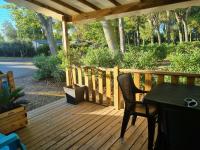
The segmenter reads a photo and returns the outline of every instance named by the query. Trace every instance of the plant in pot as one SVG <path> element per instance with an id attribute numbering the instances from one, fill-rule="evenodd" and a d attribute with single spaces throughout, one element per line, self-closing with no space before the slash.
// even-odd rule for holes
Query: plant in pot
<path id="1" fill-rule="evenodd" d="M 12 92 L 8 86 L 2 86 L 2 89 L 0 91 L 0 113 L 1 113 L 14 109 L 23 105 L 26 105 L 27 103 L 27 101 L 23 99 L 19 99 L 23 96 L 24 96 L 24 92 L 22 90 L 24 89 L 20 88 L 17 88 L 14 90 Z"/>

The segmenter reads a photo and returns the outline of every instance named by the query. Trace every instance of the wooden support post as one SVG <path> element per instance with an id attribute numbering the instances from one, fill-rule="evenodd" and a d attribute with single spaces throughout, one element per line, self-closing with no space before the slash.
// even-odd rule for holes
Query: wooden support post
<path id="1" fill-rule="evenodd" d="M 114 68 L 114 105 L 115 109 L 119 110 L 121 107 L 120 108 L 120 104 L 119 99 L 120 101 L 119 96 L 119 87 L 117 78 L 119 74 L 119 67 L 117 66 L 115 67 Z"/>
<path id="2" fill-rule="evenodd" d="M 89 91 L 90 87 L 89 80 L 89 75 L 88 68 L 84 68 L 85 82 L 85 86 L 87 86 L 87 88 L 86 93 L 87 91 L 86 96 L 87 94 L 86 100 L 89 101 L 89 95 L 90 89 Z"/>
<path id="3" fill-rule="evenodd" d="M 108 105 L 112 105 L 111 98 L 111 71 L 107 69 L 106 72 L 106 97 L 107 103 Z"/>
<path id="4" fill-rule="evenodd" d="M 158 75 L 157 82 L 158 85 L 164 83 L 164 75 Z"/>
<path id="5" fill-rule="evenodd" d="M 67 22 L 63 20 L 62 23 L 62 27 L 63 33 L 62 37 L 63 47 L 68 57 L 69 47 L 69 42 L 68 33 Z"/>
<path id="6" fill-rule="evenodd" d="M 195 83 L 195 78 L 193 77 L 187 77 L 187 85 L 194 85 Z"/>
<path id="7" fill-rule="evenodd" d="M 102 104 L 103 104 L 103 72 L 104 71 L 100 70 L 98 72 L 98 80 L 99 94 L 99 103 Z"/>
<path id="8" fill-rule="evenodd" d="M 11 89 L 11 91 L 14 91 L 16 88 L 14 78 L 13 73 L 14 72 L 10 71 L 8 72 L 7 73 L 7 78 L 9 86 Z"/>
<path id="9" fill-rule="evenodd" d="M 67 67 L 66 70 L 66 84 L 67 86 L 71 86 L 72 84 L 72 80 L 71 67 Z"/>
<path id="10" fill-rule="evenodd" d="M 172 77 L 171 75 L 171 83 L 174 84 L 178 84 L 179 80 L 179 76 L 177 76 L 173 75 Z"/>
<path id="11" fill-rule="evenodd" d="M 96 102 L 96 81 L 95 72 L 95 68 L 93 68 L 91 69 L 92 83 L 92 101 L 95 102 Z"/>
<path id="12" fill-rule="evenodd" d="M 75 65 L 72 69 L 73 82 L 73 84 L 77 84 L 76 69 Z"/>
<path id="13" fill-rule="evenodd" d="M 145 73 L 145 89 L 146 91 L 150 91 L 152 86 L 152 74 L 147 73 L 146 75 Z"/>
<path id="14" fill-rule="evenodd" d="M 140 89 L 140 75 L 141 77 L 140 73 L 134 73 L 134 83 L 137 88 Z M 136 95 L 136 100 L 139 101 L 140 99 L 140 95 L 138 92 Z"/>
<path id="15" fill-rule="evenodd" d="M 83 84 L 82 77 L 82 68 L 80 67 L 78 67 L 77 71 L 78 69 L 78 84 L 81 85 Z"/>

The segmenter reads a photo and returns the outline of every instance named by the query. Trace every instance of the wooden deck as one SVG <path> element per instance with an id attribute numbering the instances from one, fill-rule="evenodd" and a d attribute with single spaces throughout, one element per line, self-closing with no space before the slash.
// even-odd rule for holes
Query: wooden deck
<path id="1" fill-rule="evenodd" d="M 102 150 L 111 149 L 115 150 L 120 149 L 147 150 L 147 123 L 145 118 L 138 117 L 137 121 L 135 126 L 129 125 L 125 135 L 125 141 L 122 145 L 119 139 L 121 124 L 123 114 L 123 110 L 115 110 L 113 106 L 106 107 L 86 102 L 81 103 L 78 105 L 73 105 L 67 104 L 65 98 L 42 107 L 36 109 L 28 113 L 29 122 L 26 128 L 24 128 L 18 131 L 23 143 L 27 146 L 27 149 L 42 150 L 49 149 L 47 150 L 81 149 L 81 150 L 88 149 L 93 150 L 100 149 Z"/>

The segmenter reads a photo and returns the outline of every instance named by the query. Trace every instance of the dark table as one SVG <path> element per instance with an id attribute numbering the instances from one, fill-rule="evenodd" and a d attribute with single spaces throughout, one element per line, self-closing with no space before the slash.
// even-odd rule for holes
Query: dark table
<path id="1" fill-rule="evenodd" d="M 195 136 L 200 136 L 200 87 L 198 86 L 180 85 L 176 85 L 165 83 L 155 86 L 144 98 L 144 103 L 157 105 L 159 113 L 158 122 L 159 123 L 158 128 L 158 136 L 157 140 L 156 149 L 166 149 L 164 150 L 173 149 L 180 149 L 184 150 L 191 149 L 200 149 L 200 144 L 198 144 L 200 140 L 199 138 L 195 138 Z M 186 107 L 184 99 L 189 97 L 195 99 L 198 103 L 197 107 L 191 108 Z M 171 146 L 170 148 L 170 141 L 173 145 L 176 141 L 175 147 Z M 176 139 L 180 139 L 179 141 Z"/>

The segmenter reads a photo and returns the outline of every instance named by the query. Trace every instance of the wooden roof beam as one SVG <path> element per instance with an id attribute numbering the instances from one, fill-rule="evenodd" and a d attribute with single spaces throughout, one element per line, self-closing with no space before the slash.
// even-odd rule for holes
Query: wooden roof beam
<path id="1" fill-rule="evenodd" d="M 121 6 L 121 4 L 115 0 L 107 0 L 116 6 Z"/>
<path id="2" fill-rule="evenodd" d="M 95 10 L 100 10 L 100 8 L 95 5 L 91 3 L 86 0 L 78 0 L 78 1 L 91 8 Z"/>
<path id="3" fill-rule="evenodd" d="M 49 6 L 34 0 L 26 0 L 26 1 L 34 4 L 47 9 L 62 15 L 65 16 L 65 21 L 69 22 L 72 21 L 72 16 L 68 15 L 69 14 L 64 13 L 61 11 Z"/>
<path id="4" fill-rule="evenodd" d="M 118 15 L 119 14 L 131 12 L 142 10 L 150 8 L 172 4 L 174 4 L 182 2 L 191 2 L 191 0 L 157 0 L 147 1 L 149 0 L 143 2 L 131 3 L 123 5 L 110 8 L 103 9 L 90 12 L 88 12 L 78 15 L 72 16 L 72 22 L 76 22 L 84 20 L 99 19 L 100 19 L 106 16 Z"/>
<path id="5" fill-rule="evenodd" d="M 82 11 L 64 2 L 60 0 L 50 0 L 60 5 L 72 10 L 78 13 L 84 13 Z"/>

